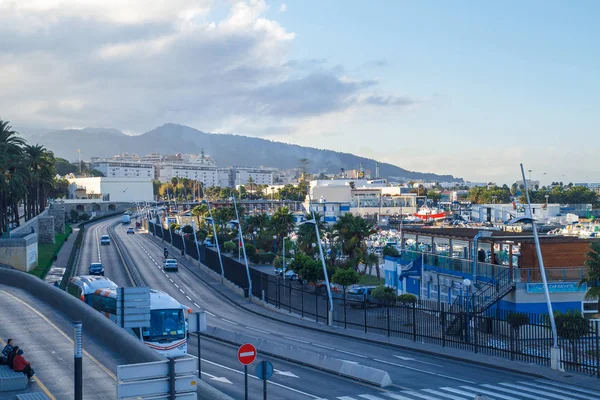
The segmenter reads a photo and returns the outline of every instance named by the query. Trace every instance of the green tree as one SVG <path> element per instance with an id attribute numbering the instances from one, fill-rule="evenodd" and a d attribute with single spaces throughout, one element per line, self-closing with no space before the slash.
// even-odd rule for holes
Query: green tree
<path id="1" fill-rule="evenodd" d="M 395 288 L 388 287 L 381 285 L 383 286 L 379 286 L 372 291 L 371 297 L 378 303 L 384 305 L 391 305 L 395 303 L 396 297 Z"/>
<path id="2" fill-rule="evenodd" d="M 338 268 L 332 276 L 332 282 L 341 285 L 345 293 L 347 287 L 358 283 L 360 279 L 359 274 L 355 271 L 351 269 L 342 268 Z"/>
<path id="3" fill-rule="evenodd" d="M 516 339 L 518 344 L 517 347 L 517 351 L 521 352 L 521 346 L 519 345 L 520 341 L 519 342 L 520 336 L 520 330 L 522 326 L 529 324 L 529 318 L 526 314 L 522 313 L 510 312 L 507 316 L 507 321 L 511 328 L 515 333 Z"/>
<path id="4" fill-rule="evenodd" d="M 193 217 L 195 217 L 199 227 L 205 227 L 206 225 L 206 220 L 209 216 L 209 212 L 208 205 L 206 204 L 201 204 L 193 208 L 191 213 Z"/>
<path id="5" fill-rule="evenodd" d="M 300 250 L 309 255 L 313 255 L 319 250 L 315 247 L 311 247 L 313 243 L 317 243 L 317 237 L 314 224 L 309 223 L 305 223 L 300 225 L 298 229 L 297 235 L 298 235 L 297 243 Z M 323 220 L 323 218 L 321 214 L 315 212 L 315 218 L 320 234 L 321 238 L 325 237 L 327 230 L 327 224 Z M 306 220 L 312 220 L 312 214 L 308 214 L 304 216 Z"/>
<path id="6" fill-rule="evenodd" d="M 63 158 L 57 157 L 55 158 L 56 168 L 56 173 L 61 176 L 64 176 L 68 174 L 73 173 L 73 174 L 77 173 L 78 169 L 77 165 L 74 164 Z"/>
<path id="7" fill-rule="evenodd" d="M 596 241 L 591 243 L 589 247 L 591 249 L 586 253 L 587 257 L 585 264 L 588 268 L 587 275 L 581 280 L 580 285 L 587 283 L 588 290 L 585 296 L 586 300 L 597 300 L 597 309 L 598 311 L 596 315 L 600 315 L 600 242 Z"/>
<path id="8" fill-rule="evenodd" d="M 559 310 L 554 313 L 557 332 L 558 336 L 569 341 L 573 357 L 573 361 L 576 365 L 578 361 L 578 350 L 576 344 L 577 340 L 588 333 L 590 329 L 589 322 L 582 315 L 580 311 L 572 310 L 562 314 Z"/>
<path id="9" fill-rule="evenodd" d="M 342 245 L 342 252 L 351 258 L 354 258 L 354 262 L 355 268 L 358 268 L 359 263 L 357 259 L 366 254 L 367 245 L 365 241 L 368 237 L 376 232 L 372 224 L 359 216 L 355 216 L 349 213 L 347 213 L 340 217 L 333 227 L 334 236 Z"/>
<path id="10" fill-rule="evenodd" d="M 272 217 L 270 222 L 270 226 L 271 230 L 275 236 L 277 236 L 276 242 L 279 249 L 283 237 L 286 237 L 291 233 L 295 227 L 295 221 L 294 216 L 290 210 L 286 207 L 279 207 L 276 211 Z"/>
<path id="11" fill-rule="evenodd" d="M 376 268 L 376 274 L 379 281 L 380 277 L 379 258 L 376 254 L 372 253 L 368 253 L 364 258 L 365 270 L 366 273 L 368 269 L 368 275 L 370 276 L 374 265 Z"/>
<path id="12" fill-rule="evenodd" d="M 384 246 L 383 251 L 383 256 L 387 256 L 396 257 L 400 256 L 400 254 L 398 250 L 393 246 Z"/>

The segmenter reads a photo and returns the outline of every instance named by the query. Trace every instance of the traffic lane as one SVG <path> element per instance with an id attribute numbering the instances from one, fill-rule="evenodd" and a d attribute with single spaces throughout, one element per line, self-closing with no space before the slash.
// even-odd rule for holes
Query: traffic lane
<path id="1" fill-rule="evenodd" d="M 391 346 L 373 345 L 363 342 L 289 325 L 249 313 L 232 305 L 206 288 L 204 284 L 195 275 L 181 267 L 178 273 L 170 273 L 169 281 L 173 281 L 179 291 L 190 294 L 193 301 L 197 298 L 200 302 L 196 303 L 212 315 L 211 324 L 229 330 L 248 334 L 248 330 L 252 330 L 252 336 L 258 337 L 321 354 L 386 370 L 394 382 L 402 382 L 402 387 L 418 389 L 431 386 L 433 381 L 437 385 L 450 385 L 458 383 L 487 382 L 495 382 L 501 379 L 515 379 L 516 375 L 457 361 L 405 351 L 399 351 Z M 157 260 L 159 251 L 162 258 L 162 249 L 141 235 L 143 252 Z M 191 264 L 180 257 L 175 257 L 185 264 Z"/>
<path id="2" fill-rule="evenodd" d="M 249 392 L 253 399 L 262 392 L 262 382 L 256 378 L 256 367 L 260 361 L 265 360 L 273 363 L 274 373 L 268 383 L 268 392 L 269 398 L 293 399 L 312 399 L 369 392 L 376 393 L 378 389 L 343 378 L 262 355 L 259 353 L 255 362 L 248 367 L 249 383 Z M 203 379 L 234 398 L 243 398 L 244 378 L 244 368 L 237 359 L 237 347 L 201 338 Z M 190 336 L 189 353 L 197 356 L 197 336 Z"/>
<path id="3" fill-rule="evenodd" d="M 72 338 L 73 332 L 72 321 L 65 315 L 51 308 L 27 292 L 2 285 L 0 285 L 0 303 L 3 311 L 0 315 L 0 335 L 5 338 L 12 337 L 15 343 L 24 349 L 26 358 L 32 365 L 41 384 L 37 383 L 47 395 L 52 396 L 56 399 L 73 398 L 74 383 L 73 370 L 73 357 L 74 347 Z M 85 399 L 114 399 L 116 391 L 116 379 L 113 375 L 117 365 L 125 363 L 119 356 L 105 350 L 84 332 L 83 341 L 83 390 Z"/>
<path id="4" fill-rule="evenodd" d="M 111 241 L 110 245 L 99 245 L 101 249 L 103 267 L 105 267 L 105 275 L 119 286 L 122 287 L 128 287 L 132 285 L 132 282 L 129 274 L 117 249 L 116 245 L 111 237 Z M 101 230 L 98 234 L 98 240 L 101 235 L 105 234 L 109 235 L 109 230 L 118 220 L 118 218 L 114 218 L 106 221 L 98 228 Z M 115 233 L 122 229 L 120 224 L 114 227 Z"/>
<path id="5" fill-rule="evenodd" d="M 325 373 L 289 363 L 285 363 L 285 371 L 295 376 L 305 376 L 304 380 L 296 382 L 286 382 L 292 377 L 283 375 L 273 378 L 274 398 L 318 398 L 326 394 L 338 393 L 348 387 L 350 383 L 356 385 L 357 390 L 360 385 L 340 377 L 331 376 L 327 379 L 323 378 Z M 201 345 L 203 358 L 207 361 L 207 365 L 215 369 L 205 370 L 209 380 L 221 389 L 225 390 L 236 399 L 243 395 L 243 375 L 239 375 L 240 367 L 236 354 L 236 348 L 229 345 L 218 343 L 204 339 Z M 190 296 L 194 295 L 178 272 L 171 272 L 165 273 L 156 259 L 151 259 L 144 251 L 142 247 L 130 247 L 128 249 L 145 281 L 150 287 L 164 291 L 169 294 L 182 304 L 187 304 L 197 312 L 201 309 L 197 304 L 193 304 Z M 305 381 L 314 382 L 326 379 L 334 391 L 320 391 L 323 393 L 311 394 L 306 391 Z M 188 353 L 197 355 L 197 338 L 192 335 L 188 343 Z M 123 238 L 125 246 L 140 240 L 131 235 Z M 213 326 L 220 321 L 208 315 L 208 322 Z M 250 378 L 250 385 L 254 385 L 258 389 L 262 389 L 261 382 L 251 383 L 255 378 Z M 223 378 L 235 383 L 236 387 L 232 388 L 230 384 L 222 379 Z M 276 365 L 284 365 L 281 361 L 271 360 Z M 331 384 L 332 377 L 338 384 Z M 281 397 L 276 395 L 280 391 Z M 209 349 L 204 346 L 208 343 Z M 190 274 L 189 278 L 194 279 Z"/>
<path id="6" fill-rule="evenodd" d="M 95 236 L 95 232 L 98 224 L 88 225 L 88 226 L 84 228 L 84 235 L 81 247 L 79 256 L 78 263 L 75 270 L 74 275 L 86 275 L 89 271 L 89 265 L 93 262 L 99 262 L 100 255 L 98 250 L 94 241 Z"/>

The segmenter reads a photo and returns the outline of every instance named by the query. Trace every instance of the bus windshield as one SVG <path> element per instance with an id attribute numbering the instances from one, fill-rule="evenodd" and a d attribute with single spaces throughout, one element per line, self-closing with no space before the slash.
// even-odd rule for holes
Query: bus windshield
<path id="1" fill-rule="evenodd" d="M 182 309 L 164 309 L 160 310 L 151 310 L 150 313 L 151 326 L 148 328 L 143 328 L 142 332 L 143 340 L 149 342 L 166 342 L 185 338 L 185 323 L 184 314 Z"/>

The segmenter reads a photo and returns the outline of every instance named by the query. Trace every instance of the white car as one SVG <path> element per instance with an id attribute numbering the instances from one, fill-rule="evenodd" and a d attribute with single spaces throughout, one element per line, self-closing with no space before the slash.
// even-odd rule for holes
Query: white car
<path id="1" fill-rule="evenodd" d="M 178 271 L 178 264 L 177 260 L 173 259 L 165 259 L 164 263 L 163 264 L 163 268 L 165 271 L 169 270 Z"/>
<path id="2" fill-rule="evenodd" d="M 102 235 L 100 239 L 100 244 L 103 245 L 110 245 L 110 237 L 107 235 Z"/>

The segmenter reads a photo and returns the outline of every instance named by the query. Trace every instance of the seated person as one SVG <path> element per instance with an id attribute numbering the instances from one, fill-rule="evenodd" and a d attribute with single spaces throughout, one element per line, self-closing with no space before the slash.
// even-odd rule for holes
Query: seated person
<path id="1" fill-rule="evenodd" d="M 24 351 L 20 348 L 13 360 L 13 370 L 17 372 L 22 372 L 27 375 L 27 378 L 31 380 L 35 373 L 33 369 L 31 368 L 30 364 L 23 356 Z"/>
<path id="2" fill-rule="evenodd" d="M 14 346 L 12 351 L 11 352 L 8 357 L 7 364 L 9 367 L 9 368 L 13 369 L 13 361 L 15 356 L 16 356 L 19 349 L 19 346 Z"/>
<path id="3" fill-rule="evenodd" d="M 8 339 L 6 345 L 2 351 L 0 355 L 0 365 L 2 365 L 7 364 L 8 360 L 8 358 L 13 349 L 13 339 Z"/>

